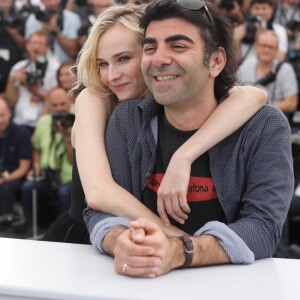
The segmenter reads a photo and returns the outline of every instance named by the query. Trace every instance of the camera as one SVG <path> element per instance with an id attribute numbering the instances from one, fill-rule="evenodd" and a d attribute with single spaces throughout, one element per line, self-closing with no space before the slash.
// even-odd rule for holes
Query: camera
<path id="1" fill-rule="evenodd" d="M 248 44 L 252 44 L 254 43 L 258 25 L 260 25 L 262 21 L 261 17 L 257 15 L 250 15 L 245 18 L 246 27 L 246 32 L 245 36 L 242 41 L 243 43 Z"/>
<path id="2" fill-rule="evenodd" d="M 289 50 L 288 57 L 289 62 L 299 61 L 300 59 L 300 50 L 291 50 L 290 52 Z"/>
<path id="3" fill-rule="evenodd" d="M 35 65 L 33 69 L 29 68 L 31 66 L 30 63 L 27 67 L 26 76 L 26 81 L 27 85 L 32 86 L 36 85 L 39 81 L 42 81 L 45 75 L 47 67 L 48 62 L 45 56 L 39 55 L 36 59 Z"/>
<path id="4" fill-rule="evenodd" d="M 40 78 L 40 76 L 35 73 L 37 72 L 27 72 L 26 75 L 26 81 L 27 85 L 32 86 L 36 85 L 38 82 Z"/>
<path id="5" fill-rule="evenodd" d="M 66 129 L 71 128 L 73 125 L 75 121 L 75 116 L 74 114 L 59 112 L 57 112 L 52 114 L 52 128 L 54 131 L 57 130 L 57 123 L 60 122 L 62 127 Z"/>
<path id="6" fill-rule="evenodd" d="M 82 36 L 88 35 L 89 30 L 91 26 L 91 24 L 86 24 L 88 25 L 83 25 L 78 29 L 77 33 L 79 37 Z"/>
<path id="7" fill-rule="evenodd" d="M 5 16 L 3 11 L 0 11 L 0 26 L 6 26 L 10 27 L 17 28 L 23 25 L 24 22 L 24 18 L 22 16 L 16 15 L 8 16 L 10 17 Z"/>
<path id="8" fill-rule="evenodd" d="M 34 10 L 34 12 L 36 19 L 40 21 L 41 22 L 48 23 L 52 16 L 56 14 L 56 11 L 50 10 L 42 10 L 39 8 L 38 8 Z"/>
<path id="9" fill-rule="evenodd" d="M 287 28 L 291 30 L 292 31 L 297 31 L 295 30 L 299 31 L 300 29 L 300 21 L 294 20 L 289 20 L 291 21 L 287 22 L 286 27 Z"/>

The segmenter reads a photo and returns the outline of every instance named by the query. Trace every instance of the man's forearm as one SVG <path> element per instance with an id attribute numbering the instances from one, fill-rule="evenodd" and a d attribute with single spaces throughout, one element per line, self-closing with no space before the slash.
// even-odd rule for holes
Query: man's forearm
<path id="1" fill-rule="evenodd" d="M 99 252 L 103 254 L 105 252 L 108 254 L 112 255 L 112 254 L 116 239 L 120 235 L 118 234 L 114 240 L 113 237 L 115 236 L 109 236 L 115 232 L 113 230 L 116 228 L 129 228 L 129 220 L 124 218 L 118 217 L 99 211 L 95 211 L 89 208 L 86 208 L 83 213 L 83 217 L 90 235 L 90 240 L 93 245 L 97 248 Z M 107 237 L 106 244 L 106 248 L 104 248 L 104 241 Z"/>
<path id="2" fill-rule="evenodd" d="M 191 237 L 193 244 L 194 249 L 193 258 L 191 265 L 195 267 L 198 266 L 204 266 L 222 264 L 230 263 L 229 257 L 221 246 L 216 238 L 212 236 L 208 235 L 203 235 L 196 237 Z"/>
<path id="3" fill-rule="evenodd" d="M 78 39 L 69 39 L 64 36 L 61 32 L 58 32 L 56 36 L 56 38 L 61 47 L 66 51 L 69 55 L 75 57 L 78 52 Z"/>
<path id="4" fill-rule="evenodd" d="M 114 250 L 116 243 L 117 239 L 124 231 L 128 229 L 129 228 L 123 227 L 115 227 L 110 230 L 104 238 L 103 241 L 102 246 L 105 253 L 111 256 L 114 256 Z"/>
<path id="5" fill-rule="evenodd" d="M 12 76 L 10 76 L 7 83 L 6 88 L 4 95 L 6 100 L 7 100 L 9 106 L 12 108 L 14 107 L 17 101 L 19 92 L 18 87 L 15 86 L 15 82 Z"/>

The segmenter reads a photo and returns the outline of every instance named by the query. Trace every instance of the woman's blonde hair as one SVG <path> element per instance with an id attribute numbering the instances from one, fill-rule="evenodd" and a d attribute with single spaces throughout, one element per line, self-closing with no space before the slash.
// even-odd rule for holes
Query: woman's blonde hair
<path id="1" fill-rule="evenodd" d="M 74 89 L 80 89 L 80 87 L 84 86 L 90 89 L 98 95 L 106 95 L 111 94 L 109 90 L 101 81 L 98 65 L 96 61 L 98 49 L 98 42 L 102 35 L 109 29 L 118 23 L 136 32 L 137 40 L 142 44 L 144 34 L 143 33 L 139 26 L 139 20 L 143 13 L 146 5 L 127 4 L 129 5 L 117 5 L 108 8 L 100 14 L 90 30 L 88 38 L 80 51 L 77 60 L 76 67 L 77 80 Z"/>

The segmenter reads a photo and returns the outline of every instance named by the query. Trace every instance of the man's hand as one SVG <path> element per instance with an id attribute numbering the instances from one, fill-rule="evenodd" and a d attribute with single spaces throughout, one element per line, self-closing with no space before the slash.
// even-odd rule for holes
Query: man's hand
<path id="1" fill-rule="evenodd" d="M 42 29 L 50 32 L 57 32 L 58 30 L 58 24 L 57 26 L 58 18 L 58 14 L 54 14 L 47 23 L 43 23 L 42 27 L 44 28 Z"/>
<path id="2" fill-rule="evenodd" d="M 22 69 L 17 70 L 12 74 L 10 78 L 13 83 L 15 83 L 19 82 L 23 84 L 27 84 L 26 83 L 27 76 L 25 68 L 20 68 Z"/>
<path id="3" fill-rule="evenodd" d="M 41 82 L 39 79 L 38 82 L 34 85 L 30 85 L 26 84 L 26 86 L 28 90 L 32 95 L 36 96 L 35 100 L 38 101 L 44 101 L 45 96 L 43 92 L 41 90 Z"/>
<path id="4" fill-rule="evenodd" d="M 5 182 L 5 178 L 1 176 L 0 177 L 0 186 L 2 186 Z"/>
<path id="5" fill-rule="evenodd" d="M 184 252 L 182 242 L 176 238 L 168 239 L 165 235 L 155 223 L 144 219 L 139 219 L 139 220 L 131 222 L 131 227 L 118 237 L 114 251 L 115 261 L 115 271 L 120 274 L 129 276 L 151 278 L 168 273 L 173 269 L 178 267 L 184 263 Z M 127 266 L 124 268 L 124 263 Z"/>
<path id="6" fill-rule="evenodd" d="M 62 122 L 60 121 L 58 121 L 56 122 L 55 131 L 61 133 L 64 137 L 66 139 L 70 139 L 71 137 L 72 127 L 67 128 L 62 126 Z"/>

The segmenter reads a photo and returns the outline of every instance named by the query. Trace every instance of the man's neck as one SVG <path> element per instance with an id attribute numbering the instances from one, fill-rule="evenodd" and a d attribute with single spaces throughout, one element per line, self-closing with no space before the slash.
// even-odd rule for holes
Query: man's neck
<path id="1" fill-rule="evenodd" d="M 165 106 L 164 109 L 165 115 L 169 123 L 176 128 L 180 130 L 186 131 L 193 130 L 200 128 L 214 110 L 218 104 L 215 98 L 211 97 L 206 99 L 200 99 L 197 105 L 192 105 L 194 104 L 188 105 L 186 104 L 174 106 Z"/>

